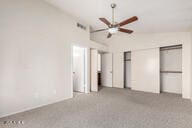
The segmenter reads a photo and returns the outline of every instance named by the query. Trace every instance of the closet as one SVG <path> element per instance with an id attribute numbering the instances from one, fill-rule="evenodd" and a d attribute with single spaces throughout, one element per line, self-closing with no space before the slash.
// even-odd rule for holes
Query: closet
<path id="1" fill-rule="evenodd" d="M 175 46 L 161 47 L 160 50 L 160 88 L 161 92 L 165 92 L 181 94 L 182 92 L 182 45 L 177 45 Z"/>
<path id="2" fill-rule="evenodd" d="M 131 52 L 129 51 L 130 52 L 125 52 L 124 55 L 124 88 L 131 88 Z"/>

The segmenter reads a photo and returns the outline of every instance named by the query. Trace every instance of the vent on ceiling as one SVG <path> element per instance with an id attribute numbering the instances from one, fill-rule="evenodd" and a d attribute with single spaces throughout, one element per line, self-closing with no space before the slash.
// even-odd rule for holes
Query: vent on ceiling
<path id="1" fill-rule="evenodd" d="M 80 29 L 86 30 L 87 28 L 83 25 L 79 23 L 77 23 L 77 27 L 82 28 Z"/>

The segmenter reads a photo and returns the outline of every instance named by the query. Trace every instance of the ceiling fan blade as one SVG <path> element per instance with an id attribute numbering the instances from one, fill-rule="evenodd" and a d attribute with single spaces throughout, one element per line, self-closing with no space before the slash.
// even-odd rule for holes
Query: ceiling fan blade
<path id="1" fill-rule="evenodd" d="M 119 27 L 119 31 L 122 32 L 128 33 L 130 34 L 134 31 L 131 30 L 120 28 Z"/>
<path id="2" fill-rule="evenodd" d="M 99 18 L 100 20 L 108 26 L 112 24 L 107 20 L 108 19 L 103 18 Z"/>
<path id="3" fill-rule="evenodd" d="M 91 33 L 99 32 L 104 31 L 109 29 L 107 27 L 106 29 L 102 29 L 91 31 Z"/>
<path id="4" fill-rule="evenodd" d="M 119 22 L 119 26 L 123 26 L 130 23 L 134 22 L 135 21 L 139 19 L 135 16 L 133 17 L 121 22 L 120 24 Z"/>
<path id="5" fill-rule="evenodd" d="M 108 34 L 107 38 L 109 38 L 113 35 L 110 33 L 109 33 Z"/>

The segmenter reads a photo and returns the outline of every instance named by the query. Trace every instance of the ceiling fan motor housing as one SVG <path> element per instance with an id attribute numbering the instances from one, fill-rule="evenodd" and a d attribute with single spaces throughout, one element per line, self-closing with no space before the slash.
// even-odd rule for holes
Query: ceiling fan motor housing
<path id="1" fill-rule="evenodd" d="M 115 8 L 116 6 L 115 2 L 114 4 L 113 2 L 111 5 L 111 8 Z"/>

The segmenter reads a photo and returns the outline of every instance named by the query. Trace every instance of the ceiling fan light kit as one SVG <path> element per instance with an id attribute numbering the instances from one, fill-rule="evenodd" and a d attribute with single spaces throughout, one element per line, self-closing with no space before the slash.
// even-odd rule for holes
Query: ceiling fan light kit
<path id="1" fill-rule="evenodd" d="M 110 22 L 105 18 L 99 18 L 99 20 L 106 24 L 108 27 L 109 28 L 97 30 L 90 32 L 93 33 L 102 31 L 106 31 L 106 30 L 108 31 L 108 35 L 107 38 L 110 38 L 112 35 L 113 34 L 117 33 L 118 31 L 130 34 L 134 31 L 131 30 L 122 28 L 120 27 L 123 26 L 133 22 L 139 19 L 135 16 L 132 17 L 119 23 L 116 23 L 114 19 L 115 19 L 114 16 L 114 9 L 115 9 L 117 5 L 114 3 L 111 4 L 112 12 L 112 23 Z"/>
<path id="2" fill-rule="evenodd" d="M 118 32 L 119 30 L 119 28 L 117 27 L 111 27 L 113 28 L 109 28 L 108 31 L 109 33 L 114 34 Z"/>

